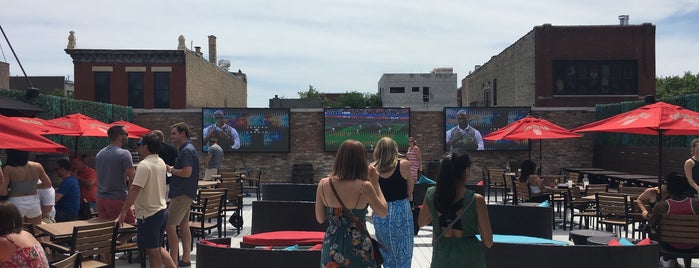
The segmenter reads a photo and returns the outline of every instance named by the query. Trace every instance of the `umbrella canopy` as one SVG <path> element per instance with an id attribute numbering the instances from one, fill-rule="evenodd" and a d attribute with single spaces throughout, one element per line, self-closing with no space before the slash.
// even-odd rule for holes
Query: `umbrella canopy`
<path id="1" fill-rule="evenodd" d="M 12 149 L 24 151 L 41 152 L 68 152 L 69 150 L 65 147 L 48 139 L 45 138 L 38 134 L 30 132 L 10 118 L 0 115 L 0 135 L 0 149 Z"/>
<path id="2" fill-rule="evenodd" d="M 129 134 L 128 137 L 131 138 L 139 138 L 142 136 L 151 132 L 151 130 L 127 121 L 117 121 L 109 124 L 110 127 L 116 125 L 122 125 L 126 129 Z"/>
<path id="3" fill-rule="evenodd" d="M 570 131 L 546 120 L 539 118 L 535 118 L 531 116 L 527 116 L 502 128 L 492 132 L 482 138 L 488 140 L 536 140 L 549 139 L 572 138 L 582 137 L 581 135 Z M 540 164 L 541 166 L 542 158 L 542 151 L 541 140 L 540 142 Z M 531 145 L 529 151 L 529 157 L 531 160 Z"/>
<path id="4" fill-rule="evenodd" d="M 508 140 L 523 140 L 528 139 L 532 140 L 568 138 L 574 138 L 581 137 L 581 135 L 570 131 L 544 119 L 531 117 L 532 116 L 527 116 L 510 124 L 500 129 L 490 133 L 483 138 L 486 140 L 499 140 L 503 139 Z"/>
<path id="5" fill-rule="evenodd" d="M 103 137 L 107 137 L 107 131 L 110 126 L 107 124 L 91 117 L 78 113 L 76 113 L 53 119 L 47 121 L 49 121 L 65 127 L 69 129 L 77 131 L 77 134 L 65 134 L 63 135 L 70 136 Z"/>
<path id="6" fill-rule="evenodd" d="M 70 129 L 62 125 L 57 124 L 44 119 L 39 118 L 25 117 L 7 117 L 7 119 L 17 124 L 17 125 L 30 132 L 43 135 L 58 134 L 62 135 L 79 134 L 79 131 Z"/>
<path id="7" fill-rule="evenodd" d="M 648 105 L 601 120 L 590 123 L 573 129 L 574 132 L 590 132 L 594 131 L 652 135 L 658 135 L 658 167 L 659 185 L 661 184 L 662 170 L 662 139 L 663 135 L 699 135 L 699 113 L 682 107 L 662 102 L 658 102 L 653 104 Z"/>

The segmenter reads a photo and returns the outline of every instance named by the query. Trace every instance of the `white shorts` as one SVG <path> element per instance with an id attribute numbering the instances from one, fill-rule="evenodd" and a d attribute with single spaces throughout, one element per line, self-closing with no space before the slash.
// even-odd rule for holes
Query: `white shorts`
<path id="1" fill-rule="evenodd" d="M 41 206 L 44 206 L 55 205 L 55 189 L 51 187 L 50 188 L 44 189 L 37 188 L 37 193 L 39 196 Z"/>
<path id="2" fill-rule="evenodd" d="M 205 170 L 205 174 L 203 180 L 209 181 L 212 180 L 211 176 L 214 175 L 218 174 L 218 170 L 217 168 L 213 168 L 211 169 L 207 169 Z"/>
<path id="3" fill-rule="evenodd" d="M 20 212 L 22 217 L 30 218 L 34 218 L 38 217 L 42 215 L 41 207 L 38 195 L 27 195 L 29 196 L 9 197 L 8 201 L 14 204 L 18 208 Z"/>

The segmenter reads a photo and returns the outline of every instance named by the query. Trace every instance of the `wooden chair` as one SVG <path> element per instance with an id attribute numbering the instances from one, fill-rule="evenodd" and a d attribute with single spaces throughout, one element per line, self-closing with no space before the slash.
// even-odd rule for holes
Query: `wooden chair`
<path id="1" fill-rule="evenodd" d="M 562 215 L 566 216 L 565 215 L 565 203 L 566 201 L 565 194 L 560 192 L 552 194 L 550 200 L 555 209 L 559 212 L 563 211 Z M 552 187 L 557 187 L 557 184 L 565 181 L 565 176 L 561 175 L 543 175 L 541 176 L 544 181 L 544 185 Z"/>
<path id="2" fill-rule="evenodd" d="M 609 184 L 588 184 L 588 185 L 585 189 L 585 195 L 593 195 L 596 193 L 600 192 L 602 193 L 607 192 Z"/>
<path id="3" fill-rule="evenodd" d="M 257 201 L 261 200 L 260 185 L 262 169 L 258 169 L 255 173 L 255 177 L 252 178 L 248 176 L 249 177 L 243 177 L 246 175 L 241 175 L 241 179 L 245 182 L 245 181 L 249 182 L 247 184 L 243 184 L 243 190 L 254 190 L 256 194 Z"/>
<path id="4" fill-rule="evenodd" d="M 65 247 L 57 244 L 42 244 L 56 250 L 62 252 L 72 255 L 76 253 L 80 253 L 80 267 L 114 267 L 116 240 L 118 232 L 117 223 L 112 221 L 107 222 L 76 226 L 74 225 L 69 247 Z"/>
<path id="5" fill-rule="evenodd" d="M 490 196 L 492 191 L 495 191 L 495 203 L 498 199 L 498 193 L 499 191 L 503 198 L 503 203 L 506 203 L 506 194 L 505 194 L 507 190 L 506 183 L 504 175 L 505 169 L 487 169 L 487 174 L 486 181 L 488 189 L 487 192 L 487 197 L 490 201 Z"/>
<path id="6" fill-rule="evenodd" d="M 201 211 L 192 211 L 190 214 L 190 219 L 189 226 L 194 237 L 195 232 L 199 238 L 202 239 L 206 236 L 207 231 L 216 228 L 218 232 L 218 238 L 222 237 L 222 223 L 224 215 L 222 210 L 224 193 L 212 193 L 208 194 L 200 195 Z M 192 248 L 194 244 L 194 242 L 192 238 Z M 215 219 L 215 223 L 211 221 Z"/>
<path id="7" fill-rule="evenodd" d="M 55 262 L 50 264 L 50 268 L 80 268 L 81 266 L 81 262 L 79 261 L 81 258 L 81 253 L 77 252 L 60 261 Z"/>
<path id="8" fill-rule="evenodd" d="M 598 227 L 602 224 L 625 229 L 625 236 L 628 237 L 628 226 L 634 223 L 629 213 L 631 210 L 629 195 L 618 193 L 596 192 L 595 195 L 598 221 L 597 222 Z M 618 233 L 621 233 L 620 229 Z"/>
<path id="9" fill-rule="evenodd" d="M 575 183 L 580 182 L 581 178 L 581 176 L 579 172 L 572 171 L 568 173 L 567 179 L 571 180 Z"/>
<path id="10" fill-rule="evenodd" d="M 652 229 L 653 233 L 652 236 L 654 240 L 663 243 L 676 243 L 699 244 L 699 215 L 687 215 L 665 214 L 660 216 L 658 226 Z M 681 253 L 669 250 L 665 247 L 661 246 L 660 255 L 669 258 L 683 258 L 684 260 L 685 267 L 691 267 L 692 258 L 699 258 L 699 252 L 687 253 Z"/>
<path id="11" fill-rule="evenodd" d="M 585 221 L 585 228 L 588 229 L 590 220 L 591 219 L 597 216 L 596 210 L 592 204 L 593 202 L 586 200 L 582 199 L 582 192 L 579 187 L 575 186 L 576 187 L 569 187 L 567 195 L 565 196 L 566 200 L 565 205 L 566 207 L 566 211 L 570 211 L 571 219 L 570 229 L 572 230 L 575 217 L 579 217 L 579 229 L 582 229 L 583 223 L 583 218 Z M 568 213 L 564 211 L 564 231 L 566 227 L 566 219 L 565 214 Z"/>
<path id="12" fill-rule="evenodd" d="M 515 179 L 514 183 L 515 187 L 514 186 L 516 196 L 515 200 L 513 204 L 517 205 L 519 201 L 525 202 L 529 202 L 535 198 L 549 200 L 551 195 L 548 193 L 531 194 L 529 184 Z"/>
<path id="13" fill-rule="evenodd" d="M 224 221 L 228 216 L 226 212 L 230 211 L 234 212 L 230 217 L 234 219 L 231 223 L 233 224 L 236 229 L 238 234 L 241 232 L 243 223 L 242 221 L 243 209 L 243 199 L 242 182 L 237 179 L 233 178 L 222 178 L 218 188 L 223 188 L 227 190 L 223 208 L 224 216 Z M 224 225 L 225 228 L 225 222 Z"/>
<path id="14" fill-rule="evenodd" d="M 645 191 L 648 187 L 628 186 L 619 185 L 619 193 L 624 193 L 635 198 L 636 197 L 637 197 Z"/>

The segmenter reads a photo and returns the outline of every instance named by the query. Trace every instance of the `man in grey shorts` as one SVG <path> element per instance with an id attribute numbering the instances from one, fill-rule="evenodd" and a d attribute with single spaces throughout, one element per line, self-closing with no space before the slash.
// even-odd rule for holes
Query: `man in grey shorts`
<path id="1" fill-rule="evenodd" d="M 196 196 L 199 174 L 199 158 L 196 150 L 189 140 L 190 136 L 189 126 L 182 122 L 171 125 L 170 134 L 171 142 L 179 149 L 174 166 L 167 166 L 167 171 L 172 174 L 172 179 L 170 185 L 170 190 L 168 196 L 171 200 L 168 209 L 168 220 L 166 228 L 168 244 L 170 248 L 170 254 L 173 260 L 177 263 L 179 267 L 187 267 L 191 265 L 190 257 L 192 237 L 188 224 L 190 208 L 192 203 Z M 179 254 L 178 249 L 177 226 L 179 226 L 182 240 L 182 249 L 183 247 L 182 259 L 178 261 Z"/>

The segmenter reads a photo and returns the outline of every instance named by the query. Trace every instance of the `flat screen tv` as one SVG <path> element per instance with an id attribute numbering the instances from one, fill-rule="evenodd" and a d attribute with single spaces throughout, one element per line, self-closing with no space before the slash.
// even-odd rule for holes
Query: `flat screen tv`
<path id="1" fill-rule="evenodd" d="M 403 152 L 407 151 L 410 128 L 410 108 L 368 108 L 364 109 L 354 108 L 326 108 L 324 111 L 324 151 L 337 151 L 342 142 L 348 139 L 352 139 L 360 141 L 368 151 L 372 151 L 379 139 L 385 136 L 391 137 L 398 145 L 400 151 Z"/>
<path id="2" fill-rule="evenodd" d="M 490 133 L 526 116 L 531 111 L 530 107 L 447 107 L 444 109 L 445 117 L 445 151 L 499 150 L 528 150 L 529 146 L 527 141 L 510 141 L 506 140 L 492 141 L 483 140 L 482 138 Z"/>
<path id="3" fill-rule="evenodd" d="M 224 152 L 289 152 L 289 109 L 273 108 L 202 108 L 202 126 L 203 124 L 202 137 L 203 151 L 207 152 L 209 147 L 208 142 L 211 137 L 216 137 L 219 145 L 223 148 Z"/>

